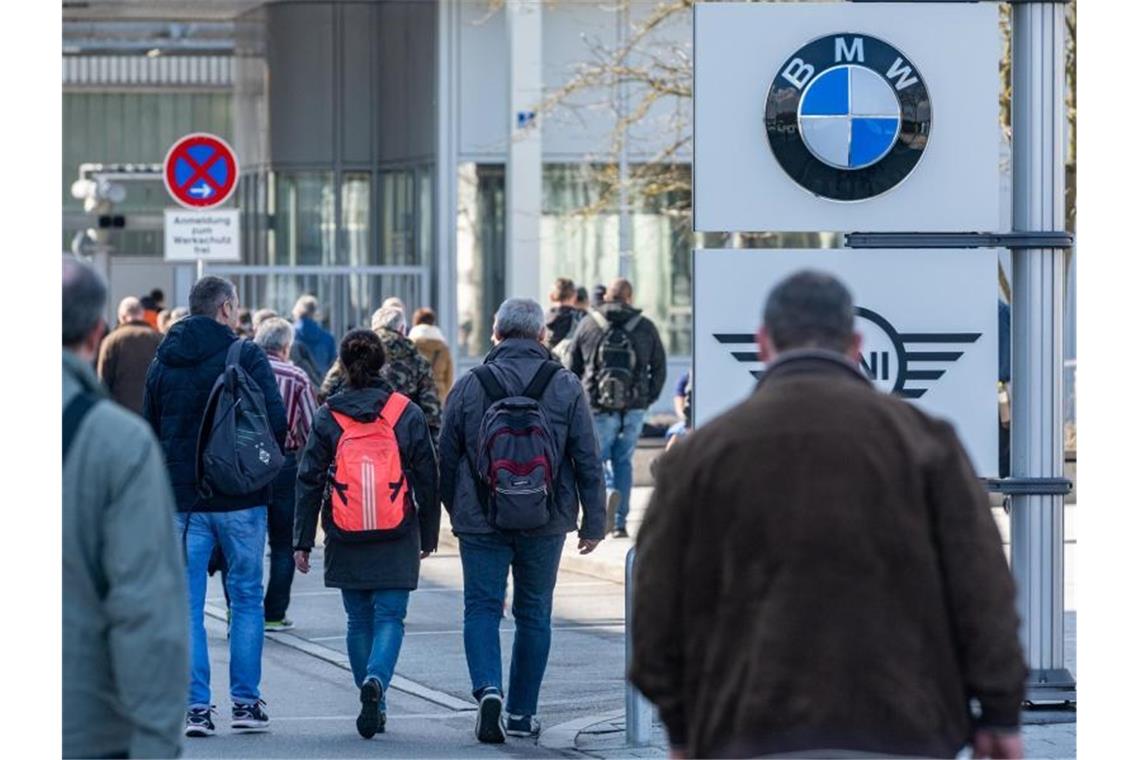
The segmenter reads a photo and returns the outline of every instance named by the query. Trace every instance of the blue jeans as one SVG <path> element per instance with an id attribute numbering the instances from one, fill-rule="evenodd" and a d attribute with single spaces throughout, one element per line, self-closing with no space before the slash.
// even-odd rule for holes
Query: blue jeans
<path id="1" fill-rule="evenodd" d="M 175 528 L 180 545 L 189 516 L 189 527 L 186 533 L 186 571 L 189 594 L 191 678 L 188 699 L 188 707 L 207 707 L 211 704 L 209 659 L 204 620 L 204 609 L 207 580 L 207 566 L 215 545 L 220 545 L 228 567 L 225 583 L 231 605 L 230 646 L 230 694 L 234 703 L 247 704 L 255 702 L 260 698 L 261 659 L 264 634 L 263 601 L 263 554 L 266 540 L 267 514 L 264 505 L 228 512 L 175 514 Z"/>
<path id="2" fill-rule="evenodd" d="M 376 678 L 386 693 L 392 679 L 404 635 L 404 624 L 410 592 L 406 590 L 367 590 L 342 589 L 343 604 L 347 615 L 346 645 L 355 683 L 359 689 L 368 677 Z"/>
<path id="3" fill-rule="evenodd" d="M 601 458 L 606 465 L 605 470 L 607 491 L 615 491 L 621 496 L 615 514 L 614 528 L 624 530 L 630 506 L 630 497 L 632 486 L 632 459 L 644 424 L 646 409 L 633 409 L 623 413 L 611 412 L 594 412 L 594 421 Z"/>
<path id="4" fill-rule="evenodd" d="M 536 715 L 538 697 L 550 650 L 552 601 L 565 535 L 530 537 L 493 534 L 460 534 L 459 539 L 464 581 L 464 646 L 474 694 L 477 699 L 485 689 L 492 687 L 502 692 L 502 666 L 499 629 L 504 607 L 508 571 L 512 572 L 514 580 L 513 612 L 516 628 L 511 660 L 506 708 L 511 715 Z"/>

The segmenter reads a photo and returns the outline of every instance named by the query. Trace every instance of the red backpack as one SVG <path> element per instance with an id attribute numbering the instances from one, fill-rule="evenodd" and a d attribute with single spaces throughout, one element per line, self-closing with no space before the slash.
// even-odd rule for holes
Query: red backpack
<path id="1" fill-rule="evenodd" d="M 333 467 L 330 473 L 332 522 L 339 539 L 349 541 L 371 541 L 395 538 L 403 534 L 410 525 L 415 512 L 395 433 L 395 426 L 409 403 L 407 396 L 392 392 L 374 422 L 360 422 L 347 415 L 333 411 L 332 415 L 343 431 L 338 442 Z"/>

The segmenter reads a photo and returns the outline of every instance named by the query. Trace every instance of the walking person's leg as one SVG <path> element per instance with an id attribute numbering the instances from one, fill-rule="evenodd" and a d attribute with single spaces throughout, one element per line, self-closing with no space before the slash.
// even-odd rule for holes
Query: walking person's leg
<path id="1" fill-rule="evenodd" d="M 506 582 L 513 551 L 508 541 L 498 534 L 464 534 L 459 536 L 464 588 L 464 646 L 474 697 L 481 702 L 476 725 L 476 736 L 481 742 L 500 743 L 505 739 L 500 723 L 502 708 L 502 673 L 500 636 L 499 632 L 506 592 Z"/>
<path id="2" fill-rule="evenodd" d="M 538 698 L 550 651 L 552 602 L 559 564 L 566 534 L 517 539 L 512 569 L 514 581 L 513 610 L 516 629 L 511 661 L 507 709 L 507 733 L 516 736 L 538 735 L 539 725 L 536 718 Z"/>
<path id="3" fill-rule="evenodd" d="M 244 730 L 264 730 L 270 721 L 261 706 L 260 692 L 261 660 L 264 637 L 263 576 L 267 523 L 266 508 L 262 506 L 211 514 L 228 567 L 226 582 L 231 602 L 230 649 L 230 690 L 233 703 L 233 727 Z"/>
<path id="4" fill-rule="evenodd" d="M 616 532 L 622 533 L 626 532 L 626 523 L 629 511 L 632 486 L 632 461 L 645 420 L 645 410 L 638 409 L 626 411 L 612 448 L 613 488 L 619 495 L 615 516 L 614 527 Z"/>
<path id="5" fill-rule="evenodd" d="M 605 530 L 607 534 L 614 530 L 616 512 L 619 506 L 619 496 L 615 490 L 614 470 L 612 464 L 613 450 L 616 444 L 620 427 L 620 415 L 610 412 L 594 412 L 593 416 L 595 432 L 598 440 L 600 456 L 603 466 L 607 491 L 607 496 Z"/>
<path id="6" fill-rule="evenodd" d="M 174 525 L 179 546 L 185 549 L 186 574 L 188 594 L 190 637 L 190 679 L 187 702 L 187 720 L 185 732 L 186 736 L 209 736 L 215 731 L 210 713 L 211 698 L 210 691 L 210 669 L 207 638 L 204 622 L 204 610 L 207 582 L 207 567 L 216 539 L 206 515 L 198 514 L 176 513 Z"/>
<path id="7" fill-rule="evenodd" d="M 284 466 L 273 484 L 272 499 L 268 509 L 268 536 L 270 551 L 270 571 L 264 599 L 264 609 L 265 627 L 266 631 L 287 630 L 292 627 L 292 622 L 287 620 L 286 616 L 295 569 L 292 546 L 297 469 L 295 455 L 291 453 L 286 456 Z"/>
<path id="8" fill-rule="evenodd" d="M 385 694 L 389 688 L 400 652 L 405 631 L 404 621 L 406 616 L 410 592 L 405 589 L 389 589 L 373 591 L 373 634 L 370 657 L 367 666 L 368 676 L 378 679 Z"/>
<path id="9" fill-rule="evenodd" d="M 360 691 L 361 710 L 356 722 L 358 733 L 367 740 L 382 730 L 381 707 L 383 696 L 383 684 L 371 673 L 370 664 L 373 656 L 375 627 L 375 590 L 341 589 L 342 599 L 347 618 L 346 633 L 346 646 L 355 684 Z"/>

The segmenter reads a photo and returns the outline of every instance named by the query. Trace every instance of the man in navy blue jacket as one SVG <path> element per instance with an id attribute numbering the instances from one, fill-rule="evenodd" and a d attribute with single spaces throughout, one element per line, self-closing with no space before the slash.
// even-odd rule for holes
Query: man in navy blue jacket
<path id="1" fill-rule="evenodd" d="M 196 462 L 198 433 L 211 389 L 224 368 L 227 351 L 237 338 L 238 298 L 234 284 L 222 278 L 206 275 L 195 284 L 189 296 L 190 316 L 174 324 L 159 347 L 147 375 L 143 410 L 163 449 L 177 507 L 175 527 L 185 550 L 191 633 L 191 676 L 185 736 L 207 736 L 215 733 L 211 716 L 210 673 L 204 618 L 207 566 L 215 546 L 220 546 L 228 566 L 227 584 L 231 603 L 230 660 L 230 690 L 233 703 L 232 727 L 246 731 L 266 730 L 269 721 L 261 703 L 260 684 L 264 620 L 263 611 L 263 563 L 270 489 L 241 496 L 200 497 L 197 487 Z M 266 355 L 253 341 L 246 341 L 240 352 L 240 365 L 259 386 L 265 398 L 268 416 L 279 445 L 283 447 L 287 430 L 286 411 Z"/>

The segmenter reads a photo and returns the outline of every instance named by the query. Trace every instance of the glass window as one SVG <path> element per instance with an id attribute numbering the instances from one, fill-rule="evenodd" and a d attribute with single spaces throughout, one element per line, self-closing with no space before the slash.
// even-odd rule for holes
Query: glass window
<path id="1" fill-rule="evenodd" d="M 361 266 L 375 263 L 371 250 L 370 220 L 371 174 L 364 172 L 344 173 L 341 188 L 341 218 L 344 252 L 341 258 L 348 264 L 354 266 Z"/>
<path id="2" fill-rule="evenodd" d="M 434 209 L 433 171 L 431 166 L 421 168 L 417 173 L 418 193 L 418 221 L 419 227 L 417 236 L 418 262 L 429 268 L 430 278 L 428 297 L 433 305 L 438 304 L 436 289 L 438 278 L 438 260 L 435 254 L 433 229 Z"/>
<path id="3" fill-rule="evenodd" d="M 281 172 L 276 179 L 276 212 L 274 222 L 276 243 L 273 263 L 281 265 L 334 265 L 335 201 L 331 172 Z"/>
<path id="4" fill-rule="evenodd" d="M 418 263 L 415 242 L 415 170 L 394 170 L 381 172 L 382 181 L 380 224 L 380 263 L 384 265 L 413 265 Z"/>
<path id="5" fill-rule="evenodd" d="M 459 165 L 457 216 L 457 271 L 458 355 L 463 356 L 481 356 L 491 348 L 491 330 L 494 311 L 505 297 L 505 173 L 503 164 L 464 163 Z"/>

